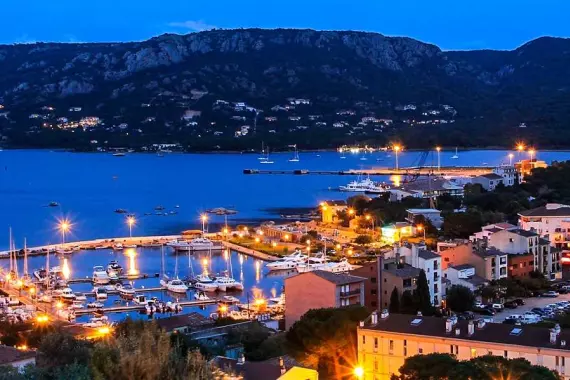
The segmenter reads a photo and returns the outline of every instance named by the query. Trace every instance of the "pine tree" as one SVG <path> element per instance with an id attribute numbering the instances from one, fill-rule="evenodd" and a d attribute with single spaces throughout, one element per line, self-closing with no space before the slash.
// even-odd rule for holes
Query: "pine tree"
<path id="1" fill-rule="evenodd" d="M 400 309 L 402 313 L 413 314 L 415 314 L 416 310 L 416 308 L 414 304 L 414 301 L 413 296 L 410 290 L 405 290 L 402 295 L 400 305 Z"/>
<path id="2" fill-rule="evenodd" d="M 391 294 L 389 308 L 390 313 L 399 313 L 400 311 L 400 300 L 398 290 L 395 286 Z"/>
<path id="3" fill-rule="evenodd" d="M 416 286 L 416 290 L 414 292 L 414 302 L 419 310 L 425 315 L 429 315 L 433 313 L 433 307 L 431 303 L 431 299 L 426 274 L 424 270 L 422 269 L 419 274 Z"/>

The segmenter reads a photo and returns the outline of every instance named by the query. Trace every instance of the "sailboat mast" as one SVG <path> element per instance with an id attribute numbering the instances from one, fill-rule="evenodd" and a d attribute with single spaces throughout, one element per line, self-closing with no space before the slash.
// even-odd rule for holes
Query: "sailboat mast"
<path id="1" fill-rule="evenodd" d="M 48 250 L 46 258 L 46 288 L 49 288 L 50 274 L 50 256 L 49 247 Z"/>
<path id="2" fill-rule="evenodd" d="M 175 251 L 175 279 L 178 279 L 178 255 Z"/>
<path id="3" fill-rule="evenodd" d="M 25 237 L 24 240 L 24 276 L 28 277 L 28 269 L 27 252 L 27 242 Z"/>
<path id="4" fill-rule="evenodd" d="M 165 271 L 164 254 L 164 244 L 162 244 L 161 247 L 161 278 L 164 278 Z"/>
<path id="5" fill-rule="evenodd" d="M 14 272 L 13 271 L 13 264 L 12 239 L 12 230 L 10 226 L 9 229 L 9 254 L 10 256 L 9 261 L 10 273 Z"/>

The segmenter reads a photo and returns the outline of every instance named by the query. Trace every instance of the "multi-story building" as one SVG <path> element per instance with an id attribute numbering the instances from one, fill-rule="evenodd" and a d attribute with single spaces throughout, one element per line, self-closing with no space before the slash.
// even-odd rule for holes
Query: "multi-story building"
<path id="1" fill-rule="evenodd" d="M 472 291 L 476 290 L 482 286 L 486 285 L 490 282 L 477 274 L 474 266 L 469 264 L 462 264 L 460 265 L 449 265 L 445 271 L 444 274 L 445 279 L 449 282 L 450 285 L 459 285 L 464 286 L 468 288 Z"/>
<path id="2" fill-rule="evenodd" d="M 503 179 L 502 181 L 505 186 L 511 186 L 518 182 L 518 175 L 515 167 L 510 165 L 503 165 L 493 169 L 493 173 L 498 175 L 502 177 Z"/>
<path id="3" fill-rule="evenodd" d="M 365 278 L 350 275 L 319 270 L 299 274 L 285 279 L 285 294 L 287 294 L 287 306 L 285 312 L 285 325 L 286 329 L 290 328 L 294 322 L 298 320 L 310 309 L 337 307 L 352 305 L 364 305 L 364 284 Z"/>
<path id="4" fill-rule="evenodd" d="M 404 291 L 408 290 L 412 292 L 416 289 L 417 280 L 420 273 L 420 268 L 415 268 L 407 264 L 391 263 L 389 264 L 384 264 L 384 268 L 382 271 L 382 283 L 380 287 L 381 293 L 381 308 L 388 308 L 389 306 L 391 293 L 395 287 L 401 297 Z"/>
<path id="5" fill-rule="evenodd" d="M 425 272 L 429 287 L 431 303 L 435 306 L 439 306 L 442 298 L 441 293 L 442 286 L 441 281 L 441 256 L 434 252 L 425 249 L 425 247 L 414 244 L 407 244 L 400 246 L 396 244 L 391 255 L 389 253 L 386 257 L 392 257 L 399 263 L 404 262 Z"/>
<path id="6" fill-rule="evenodd" d="M 551 245 L 558 248 L 565 248 L 570 247 L 570 206 L 561 204 L 549 203 L 544 206 L 525 211 L 519 213 L 519 227 L 525 230 L 537 232 L 540 236 L 550 240 Z"/>
<path id="7" fill-rule="evenodd" d="M 332 223 L 336 221 L 337 215 L 338 212 L 346 210 L 348 206 L 347 205 L 346 201 L 342 200 L 328 200 L 330 201 L 320 202 L 321 214 L 321 219 L 323 223 Z"/>
<path id="8" fill-rule="evenodd" d="M 436 209 L 424 208 L 419 208 L 415 209 L 406 209 L 407 215 L 406 220 L 410 223 L 415 223 L 416 216 L 423 216 L 427 220 L 428 220 L 432 223 L 434 227 L 439 228 L 442 226 L 443 222 L 441 215 L 441 211 Z"/>
<path id="9" fill-rule="evenodd" d="M 517 226 L 513 225 L 509 223 L 497 223 L 483 226 L 481 231 L 474 234 L 470 236 L 469 240 L 477 244 L 479 241 L 487 241 L 490 235 L 491 235 L 502 230 L 508 230 L 517 229 Z"/>
<path id="10" fill-rule="evenodd" d="M 439 242 L 437 244 L 437 252 L 441 258 L 442 270 L 446 270 L 449 265 L 454 265 L 467 264 L 471 262 L 471 257 L 473 254 L 473 245 L 470 241 L 456 240 L 451 241 Z"/>
<path id="11" fill-rule="evenodd" d="M 381 275 L 382 277 L 381 265 L 382 259 L 380 259 L 362 264 L 359 267 L 349 271 L 349 274 L 356 276 L 365 278 L 364 285 L 364 304 L 370 311 L 377 310 L 381 304 L 381 298 L 380 300 L 381 291 L 380 287 L 381 283 Z"/>
<path id="12" fill-rule="evenodd" d="M 509 278 L 527 278 L 534 269 L 534 255 L 530 254 L 508 254 L 508 272 Z"/>
<path id="13" fill-rule="evenodd" d="M 445 353 L 453 355 L 459 360 L 469 360 L 475 357 L 487 355 L 501 356 L 509 359 L 524 358 L 534 365 L 541 365 L 559 373 L 566 380 L 570 379 L 570 345 L 570 331 L 563 331 L 558 327 L 551 329 L 541 327 L 521 326 L 493 323 L 487 323 L 482 320 L 476 321 L 459 321 L 455 323 L 452 319 L 396 314 L 390 315 L 386 310 L 379 314 L 374 312 L 366 321 L 362 321 L 357 329 L 358 364 L 363 370 L 363 380 L 389 380 L 392 374 L 399 374 L 399 369 L 409 357 L 420 354 Z M 568 360 L 569 366 L 565 366 Z"/>
<path id="14" fill-rule="evenodd" d="M 489 249 L 484 249 L 474 250 L 474 255 L 472 256 L 471 263 L 476 269 L 476 273 L 480 276 L 488 280 L 498 280 L 502 278 L 507 278 L 508 274 L 508 254 L 504 252 L 491 248 Z"/>
<path id="15" fill-rule="evenodd" d="M 473 183 L 481 185 L 484 190 L 490 191 L 494 190 L 499 184 L 504 184 L 503 180 L 504 180 L 502 176 L 498 174 L 494 173 L 489 173 L 480 175 L 473 178 L 472 181 Z"/>
<path id="16" fill-rule="evenodd" d="M 550 241 L 541 238 L 536 232 L 520 229 L 514 229 L 512 230 L 505 230 L 497 232 L 489 236 L 488 241 L 488 245 L 508 254 L 532 254 L 534 258 L 534 269 L 539 271 L 551 279 L 560 278 L 561 274 L 560 259 L 558 251 L 551 252 Z"/>
<path id="17" fill-rule="evenodd" d="M 532 170 L 539 168 L 545 168 L 548 166 L 546 162 L 541 160 L 533 159 L 525 159 L 515 163 L 515 168 L 517 172 L 519 181 L 520 182 L 524 181 L 525 177 L 531 174 Z"/>

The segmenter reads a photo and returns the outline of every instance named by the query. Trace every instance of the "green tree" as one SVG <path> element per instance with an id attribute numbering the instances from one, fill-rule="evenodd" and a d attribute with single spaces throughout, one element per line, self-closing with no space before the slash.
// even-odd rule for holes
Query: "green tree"
<path id="1" fill-rule="evenodd" d="M 460 285 L 453 285 L 447 292 L 446 298 L 448 307 L 452 310 L 458 312 L 464 312 L 472 309 L 475 299 L 473 292 L 468 288 L 464 286 Z"/>
<path id="2" fill-rule="evenodd" d="M 425 271 L 422 269 L 418 277 L 416 288 L 414 292 L 414 302 L 419 310 L 425 315 L 429 315 L 433 314 L 433 308 L 430 295 L 429 288 Z"/>
<path id="3" fill-rule="evenodd" d="M 467 238 L 471 235 L 481 230 L 482 224 L 482 217 L 480 212 L 470 211 L 471 212 L 459 213 L 452 213 L 444 215 L 444 220 L 442 228 L 445 236 L 451 238 Z"/>
<path id="4" fill-rule="evenodd" d="M 365 307 L 359 306 L 351 306 L 339 308 L 311 309 L 287 331 L 286 336 L 287 345 L 291 354 L 295 359 L 312 368 L 318 368 L 320 376 L 327 378 L 339 378 L 341 371 L 341 367 L 356 362 L 357 353 L 356 348 L 356 327 L 359 321 L 364 320 L 369 314 Z"/>
<path id="5" fill-rule="evenodd" d="M 400 309 L 402 313 L 411 314 L 415 314 L 417 310 L 414 302 L 414 298 L 412 292 L 409 290 L 405 290 L 402 294 L 402 296 L 400 302 Z"/>
<path id="6" fill-rule="evenodd" d="M 371 235 L 360 235 L 356 237 L 354 241 L 357 244 L 364 245 L 372 243 L 373 240 Z"/>
<path id="7" fill-rule="evenodd" d="M 91 343 L 87 341 L 74 338 L 71 334 L 60 331 L 46 335 L 41 341 L 38 351 L 37 362 L 39 366 L 46 368 L 62 367 L 68 365 L 74 364 L 89 365 Z"/>
<path id="8" fill-rule="evenodd" d="M 391 294 L 389 308 L 390 313 L 399 313 L 400 311 L 400 299 L 398 290 L 395 286 Z"/>

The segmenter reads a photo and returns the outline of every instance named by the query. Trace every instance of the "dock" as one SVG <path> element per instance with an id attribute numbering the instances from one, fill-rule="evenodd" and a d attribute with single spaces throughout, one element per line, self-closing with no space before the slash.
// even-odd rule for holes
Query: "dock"
<path id="1" fill-rule="evenodd" d="M 119 280 L 124 281 L 132 281 L 144 279 L 154 278 L 158 278 L 160 275 L 157 273 L 152 275 L 146 274 L 133 275 L 123 276 L 119 276 Z M 69 284 L 86 283 L 93 283 L 92 278 L 88 277 L 84 277 L 86 278 L 76 278 L 67 280 L 68 285 Z"/>
<path id="2" fill-rule="evenodd" d="M 222 243 L 225 247 L 238 252 L 266 261 L 274 261 L 279 260 L 279 257 L 274 256 L 266 253 L 242 246 L 226 241 L 222 241 Z"/>
<path id="3" fill-rule="evenodd" d="M 369 169 L 349 170 L 309 170 L 305 169 L 287 170 L 244 169 L 242 174 L 251 175 L 339 175 L 354 176 L 358 175 L 383 176 L 414 174 L 422 176 L 434 175 L 449 176 L 475 176 L 492 173 L 494 168 L 491 166 L 462 166 L 442 167 L 438 169 L 437 167 L 427 167 L 407 167 L 398 169 L 383 167 Z"/>
<path id="4" fill-rule="evenodd" d="M 116 313 L 134 311 L 145 311 L 145 305 L 124 305 L 122 306 L 116 306 L 100 308 L 84 309 L 76 309 L 75 312 L 76 316 L 78 316 L 96 313 Z M 218 303 L 220 301 L 217 299 L 206 300 L 184 301 L 177 302 L 177 304 L 183 307 L 204 306 L 213 305 Z"/>

